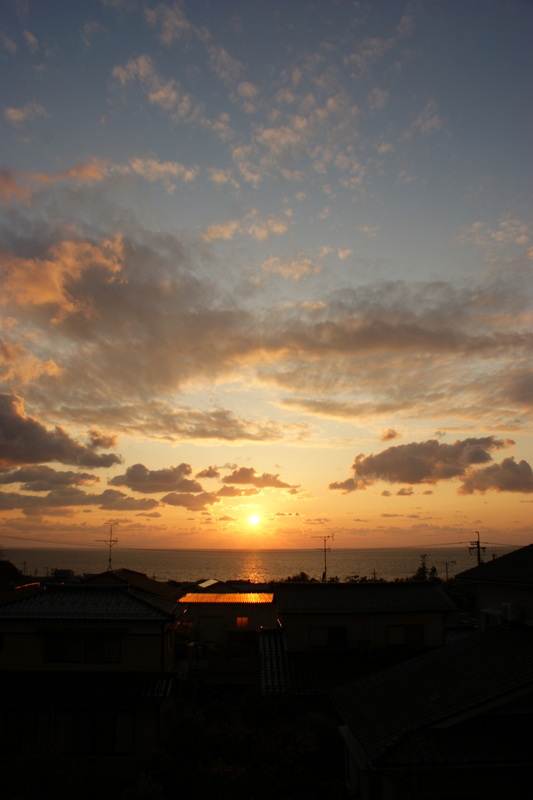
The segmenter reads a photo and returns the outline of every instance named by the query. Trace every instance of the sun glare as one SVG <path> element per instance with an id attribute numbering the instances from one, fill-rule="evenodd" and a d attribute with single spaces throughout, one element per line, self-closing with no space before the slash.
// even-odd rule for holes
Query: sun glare
<path id="1" fill-rule="evenodd" d="M 250 525 L 255 526 L 260 522 L 260 518 L 258 514 L 254 514 L 250 515 L 249 520 L 248 520 Z"/>

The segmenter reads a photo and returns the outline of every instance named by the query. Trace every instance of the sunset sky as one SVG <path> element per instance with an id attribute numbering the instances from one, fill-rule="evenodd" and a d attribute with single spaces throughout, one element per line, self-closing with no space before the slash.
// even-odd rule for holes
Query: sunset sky
<path id="1" fill-rule="evenodd" d="M 524 545 L 533 541 L 532 328 L 532 166 L 533 4 L 524 0 L 187 0 L 169 3 L 134 0 L 2 0 L 0 20 L 1 97 L 0 248 L 0 547 L 94 544 L 112 530 L 123 547 L 230 548 L 312 548 L 333 534 L 338 547 L 394 547 L 468 542 L 478 530 L 484 542 Z"/>

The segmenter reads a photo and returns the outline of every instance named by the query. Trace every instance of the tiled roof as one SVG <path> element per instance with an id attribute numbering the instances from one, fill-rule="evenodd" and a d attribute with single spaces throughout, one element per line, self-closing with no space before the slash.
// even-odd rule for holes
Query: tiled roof
<path id="1" fill-rule="evenodd" d="M 506 765 L 531 763 L 530 726 L 529 715 L 507 715 L 502 713 L 475 719 L 469 719 L 450 728 L 421 729 L 409 733 L 384 755 L 382 765 L 405 766 L 415 764 L 421 766 L 436 765 Z"/>
<path id="2" fill-rule="evenodd" d="M 173 617 L 170 606 L 164 610 L 156 606 L 156 602 L 162 599 L 146 597 L 118 586 L 103 587 L 99 586 L 70 586 L 48 587 L 38 593 L 23 597 L 0 605 L 0 619 L 63 620 L 134 620 L 153 621 L 169 619 Z"/>
<path id="3" fill-rule="evenodd" d="M 463 572 L 456 576 L 461 580 L 476 582 L 511 583 L 533 585 L 533 544 L 516 550 Z"/>
<path id="4" fill-rule="evenodd" d="M 275 586 L 275 596 L 280 614 L 310 614 L 375 613 L 446 612 L 455 610 L 455 605 L 438 583 L 428 582 L 365 582 L 350 584 L 327 584 L 316 583 L 302 584 L 280 583 Z"/>
<path id="5" fill-rule="evenodd" d="M 265 630 L 259 631 L 258 640 L 260 659 L 260 690 L 267 693 L 280 693 L 288 691 L 290 687 L 289 672 L 282 634 L 281 630 Z"/>
<path id="6" fill-rule="evenodd" d="M 409 757 L 419 759 L 413 749 L 422 746 L 427 729 L 451 724 L 456 717 L 475 718 L 483 709 L 483 705 L 503 703 L 507 697 L 533 692 L 533 630 L 527 627 L 517 628 L 498 627 L 400 664 L 334 690 L 331 694 L 337 707 L 354 736 L 360 743 L 372 762 L 382 763 L 401 756 L 407 759 L 409 747 L 413 750 Z M 431 740 L 434 747 L 439 734 L 431 733 Z"/>
<path id="7" fill-rule="evenodd" d="M 179 599 L 180 604 L 255 604 L 263 604 L 272 603 L 274 595 L 271 593 L 246 592 L 248 593 L 188 593 Z"/>
<path id="8" fill-rule="evenodd" d="M 175 585 L 150 578 L 144 573 L 123 568 L 108 571 L 86 578 L 85 582 L 89 584 L 109 585 L 111 584 L 128 585 L 142 591 L 171 599 L 175 599 L 179 593 L 178 589 Z"/>

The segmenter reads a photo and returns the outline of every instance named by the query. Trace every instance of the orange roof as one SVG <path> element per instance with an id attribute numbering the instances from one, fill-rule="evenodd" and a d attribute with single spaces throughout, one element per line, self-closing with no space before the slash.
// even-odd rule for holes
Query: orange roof
<path id="1" fill-rule="evenodd" d="M 200 603 L 253 604 L 261 604 L 272 603 L 274 597 L 273 593 L 258 593 L 251 592 L 247 593 L 188 593 L 181 597 L 178 602 L 184 604 Z"/>

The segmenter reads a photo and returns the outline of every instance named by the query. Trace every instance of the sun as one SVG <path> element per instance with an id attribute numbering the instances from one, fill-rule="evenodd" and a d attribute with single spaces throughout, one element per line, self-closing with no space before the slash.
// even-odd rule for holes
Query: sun
<path id="1" fill-rule="evenodd" d="M 260 516 L 256 514 L 253 514 L 249 516 L 248 521 L 250 525 L 255 526 L 259 524 L 260 520 Z"/>

